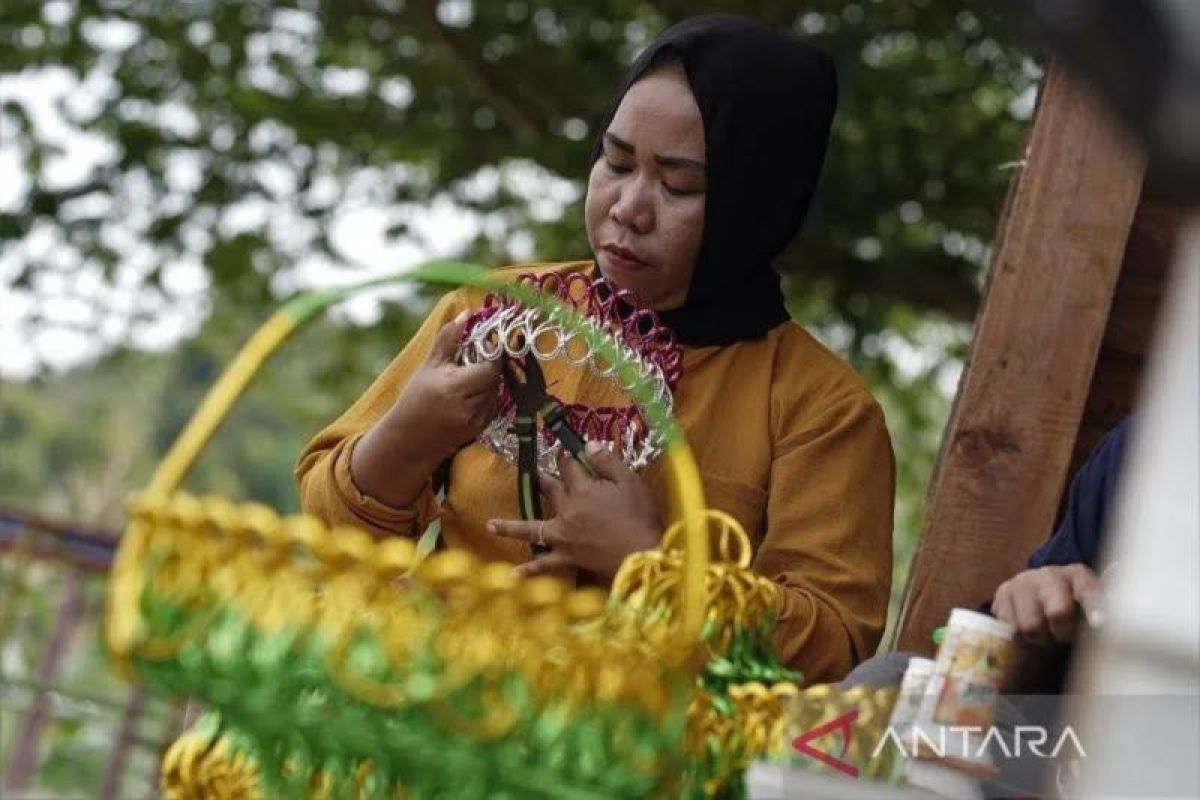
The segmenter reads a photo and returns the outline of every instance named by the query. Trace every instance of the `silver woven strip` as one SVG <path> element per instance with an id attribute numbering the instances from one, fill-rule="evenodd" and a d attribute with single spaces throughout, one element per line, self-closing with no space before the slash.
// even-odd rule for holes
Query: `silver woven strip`
<path id="1" fill-rule="evenodd" d="M 574 366 L 586 368 L 596 375 L 613 379 L 619 388 L 632 397 L 632 383 L 622 381 L 613 364 L 601 364 L 599 356 L 577 334 L 567 331 L 554 319 L 546 319 L 539 310 L 510 304 L 475 326 L 460 348 L 459 359 L 462 363 L 479 363 L 498 360 L 504 354 L 519 360 L 532 348 L 538 360 L 547 361 L 562 357 Z M 626 465 L 636 472 L 642 470 L 661 454 L 665 443 L 661 434 L 651 427 L 640 439 L 633 430 L 623 428 L 619 442 L 601 441 L 611 449 L 615 448 Z M 517 461 L 518 442 L 509 418 L 497 416 L 477 438 L 480 442 L 513 464 Z M 631 348 L 617 331 L 617 343 L 624 357 L 636 363 L 640 379 L 652 381 L 659 399 L 673 410 L 673 398 L 661 367 Z M 546 435 L 538 426 L 538 466 L 540 471 L 558 477 L 557 458 L 561 445 L 555 437 Z M 584 319 L 585 323 L 597 331 L 604 332 L 594 319 Z M 639 407 L 649 426 L 649 416 L 645 408 Z M 582 432 L 586 441 L 592 440 Z"/>

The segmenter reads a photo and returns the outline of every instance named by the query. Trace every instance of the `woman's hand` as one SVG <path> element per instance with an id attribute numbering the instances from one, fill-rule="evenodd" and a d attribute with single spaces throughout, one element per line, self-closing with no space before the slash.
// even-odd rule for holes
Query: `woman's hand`
<path id="1" fill-rule="evenodd" d="M 554 516 L 545 520 L 493 520 L 488 523 L 489 531 L 498 535 L 530 542 L 542 540 L 553 549 L 550 553 L 518 567 L 518 572 L 525 577 L 562 571 L 565 567 L 578 567 L 609 580 L 614 576 L 625 558 L 632 553 L 657 547 L 661 533 L 660 515 L 652 492 L 643 479 L 628 468 L 618 456 L 596 442 L 587 445 L 586 458 L 599 477 L 593 478 L 564 451 L 558 459 L 561 480 L 540 475 L 541 490 L 553 506 Z"/>
<path id="2" fill-rule="evenodd" d="M 411 503 L 439 464 L 480 433 L 495 414 L 500 368 L 498 360 L 463 366 L 455 362 L 457 347 L 468 316 L 465 310 L 439 330 L 427 358 L 415 372 L 393 405 L 354 447 L 350 465 L 355 484 L 366 494 L 395 507 L 404 507 Z"/>
<path id="3" fill-rule="evenodd" d="M 456 363 L 456 353 L 468 315 L 465 311 L 440 329 L 425 362 L 417 369 L 385 418 L 387 425 L 404 436 L 413 446 L 434 455 L 440 460 L 451 455 L 481 432 L 495 414 L 500 374 L 499 360 L 463 365 Z"/>

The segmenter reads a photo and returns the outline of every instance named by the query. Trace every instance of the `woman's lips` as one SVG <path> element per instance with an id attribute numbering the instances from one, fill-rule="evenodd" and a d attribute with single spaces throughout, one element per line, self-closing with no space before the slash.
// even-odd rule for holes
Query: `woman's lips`
<path id="1" fill-rule="evenodd" d="M 610 265 L 618 269 L 628 271 L 635 271 L 647 268 L 649 265 L 632 252 L 624 248 L 609 245 L 603 249 L 608 258 Z"/>

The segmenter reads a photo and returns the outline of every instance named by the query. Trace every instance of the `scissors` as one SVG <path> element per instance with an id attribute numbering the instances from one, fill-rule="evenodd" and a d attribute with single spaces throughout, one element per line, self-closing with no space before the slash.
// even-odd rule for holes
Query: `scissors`
<path id="1" fill-rule="evenodd" d="M 544 376 L 537 358 L 530 349 L 518 366 L 514 366 L 515 359 L 505 356 L 502 361 L 502 372 L 506 387 L 516 406 L 514 429 L 518 439 L 518 503 L 522 518 L 528 520 L 543 519 L 537 484 L 537 421 L 540 415 L 550 431 L 562 444 L 573 458 L 593 477 L 598 476 L 586 457 L 584 439 L 571 427 L 565 407 L 547 393 Z M 549 552 L 549 547 L 543 542 L 534 542 L 531 547 L 535 556 Z"/>

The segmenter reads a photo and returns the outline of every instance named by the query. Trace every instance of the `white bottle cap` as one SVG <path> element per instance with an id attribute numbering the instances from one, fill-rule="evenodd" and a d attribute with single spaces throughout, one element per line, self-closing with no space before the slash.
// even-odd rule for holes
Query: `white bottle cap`
<path id="1" fill-rule="evenodd" d="M 974 610 L 962 608 L 955 608 L 951 612 L 947 629 L 947 633 L 956 628 L 964 628 L 978 630 L 1010 641 L 1014 636 L 1015 630 L 1011 624 Z"/>

